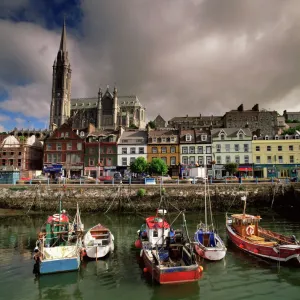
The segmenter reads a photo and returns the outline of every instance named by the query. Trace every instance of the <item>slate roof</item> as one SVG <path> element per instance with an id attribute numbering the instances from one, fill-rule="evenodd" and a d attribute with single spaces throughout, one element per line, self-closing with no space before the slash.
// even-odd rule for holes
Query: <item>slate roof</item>
<path id="1" fill-rule="evenodd" d="M 130 144 L 147 144 L 148 134 L 146 130 L 127 130 L 129 131 L 124 131 L 122 135 L 120 136 L 118 144 L 125 144 L 123 145 Z"/>
<path id="2" fill-rule="evenodd" d="M 248 128 L 220 128 L 216 129 L 212 129 L 211 132 L 211 136 L 214 137 L 218 136 L 220 132 L 220 131 L 224 131 L 228 137 L 232 137 L 237 136 L 238 131 L 242 130 L 245 134 L 247 136 L 252 137 L 252 133 L 250 129 Z"/>

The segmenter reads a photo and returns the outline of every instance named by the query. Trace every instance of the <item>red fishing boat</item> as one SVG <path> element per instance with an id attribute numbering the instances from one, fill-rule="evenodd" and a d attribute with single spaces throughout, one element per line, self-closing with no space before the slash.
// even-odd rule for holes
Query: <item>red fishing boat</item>
<path id="1" fill-rule="evenodd" d="M 242 214 L 238 214 L 226 215 L 226 228 L 229 239 L 239 248 L 244 251 L 260 257 L 282 262 L 292 262 L 300 265 L 300 244 L 294 236 L 288 237 L 272 231 L 263 228 L 258 225 L 262 217 L 259 216 L 249 215 L 245 213 L 246 203 L 246 198 L 245 196 L 241 198 L 244 203 L 244 210 Z"/>
<path id="2" fill-rule="evenodd" d="M 135 245 L 142 248 L 140 255 L 142 258 L 145 266 L 143 271 L 150 274 L 154 280 L 161 284 L 171 284 L 198 281 L 202 274 L 203 268 L 197 264 L 196 258 L 186 230 L 186 226 L 184 213 L 182 213 L 184 222 L 183 230 L 177 230 L 173 231 L 170 227 L 169 223 L 165 220 L 164 215 L 167 210 L 158 210 L 156 216 L 153 216 L 146 218 L 145 226 L 143 226 L 139 232 L 139 238 L 136 242 Z M 160 213 L 164 214 L 161 218 L 158 214 Z"/>

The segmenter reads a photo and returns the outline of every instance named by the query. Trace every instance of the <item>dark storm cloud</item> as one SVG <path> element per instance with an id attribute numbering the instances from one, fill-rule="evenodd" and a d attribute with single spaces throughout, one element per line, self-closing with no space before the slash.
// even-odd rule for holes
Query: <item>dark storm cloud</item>
<path id="1" fill-rule="evenodd" d="M 98 1 L 86 0 L 81 3 L 82 17 L 80 29 L 81 36 L 68 33 L 69 45 L 72 68 L 72 97 L 96 96 L 99 85 L 103 87 L 116 83 L 120 94 L 136 94 L 146 107 L 149 118 L 153 118 L 159 113 L 167 119 L 177 115 L 222 114 L 244 102 L 245 108 L 250 108 L 256 103 L 267 109 L 275 109 L 281 112 L 285 108 L 292 110 L 300 110 L 299 100 L 300 90 L 299 80 L 300 76 L 300 1 L 262 0 L 124 0 Z M 21 70 L 28 69 L 27 77 L 35 84 L 24 88 L 35 92 L 28 92 L 27 101 L 36 101 L 36 97 L 48 94 L 42 101 L 45 108 L 50 102 L 51 76 L 51 66 L 57 50 L 59 37 L 48 31 L 35 28 L 38 33 L 36 37 L 44 36 L 44 42 L 37 40 L 39 55 L 43 55 L 43 65 L 32 65 L 33 54 L 28 47 L 17 47 L 15 52 L 8 41 L 1 51 L 8 61 L 19 64 L 13 57 L 17 50 L 18 56 L 28 57 Z M 32 35 L 29 39 L 28 31 L 18 28 L 18 33 L 33 46 Z M 22 100 L 22 94 L 11 87 L 17 102 Z M 2 69 L 0 84 L 6 80 Z M 8 71 L 9 76 L 14 76 L 13 71 Z M 9 30 L 15 31 L 13 24 Z M 3 29 L 2 37 L 6 35 Z"/>

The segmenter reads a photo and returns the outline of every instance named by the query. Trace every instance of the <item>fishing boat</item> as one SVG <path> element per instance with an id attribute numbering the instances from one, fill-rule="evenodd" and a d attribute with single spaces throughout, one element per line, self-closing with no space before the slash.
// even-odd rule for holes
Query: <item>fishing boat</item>
<path id="1" fill-rule="evenodd" d="M 226 256 L 227 249 L 224 243 L 221 238 L 216 232 L 214 228 L 212 212 L 211 208 L 210 195 L 207 182 L 207 178 L 204 178 L 205 202 L 205 223 L 200 222 L 197 226 L 197 230 L 194 236 L 194 249 L 197 254 L 205 259 L 212 261 L 217 261 L 222 259 Z M 208 226 L 207 209 L 207 197 L 209 205 L 210 213 L 210 218 L 211 222 Z M 208 197 L 206 196 L 208 192 Z"/>
<path id="2" fill-rule="evenodd" d="M 78 270 L 80 265 L 82 247 L 83 225 L 81 221 L 79 209 L 77 204 L 77 211 L 72 223 L 65 210 L 61 209 L 61 199 L 60 204 L 59 213 L 49 216 L 44 229 L 40 231 L 34 252 L 34 257 L 35 263 L 33 272 L 37 275 L 65 272 Z"/>
<path id="3" fill-rule="evenodd" d="M 287 262 L 300 264 L 300 244 L 294 235 L 289 237 L 260 227 L 259 224 L 262 218 L 257 216 L 246 214 L 246 196 L 244 196 L 240 199 L 244 202 L 243 214 L 226 214 L 226 228 L 229 239 L 240 249 L 248 253 L 264 258 L 280 262 Z"/>
<path id="4" fill-rule="evenodd" d="M 89 258 L 96 259 L 105 257 L 105 256 L 114 251 L 114 237 L 110 230 L 102 225 L 98 224 L 88 230 L 84 236 L 83 243 L 85 252 L 87 257 Z"/>
<path id="5" fill-rule="evenodd" d="M 146 218 L 146 228 L 147 236 L 141 241 L 142 247 L 140 255 L 142 257 L 144 264 L 143 272 L 150 274 L 154 280 L 161 284 L 171 284 L 191 282 L 199 280 L 202 274 L 203 268 L 197 264 L 195 255 L 191 244 L 189 238 L 186 226 L 186 222 L 184 213 L 180 212 L 183 217 L 183 226 L 182 230 L 177 230 L 173 231 L 174 235 L 170 236 L 171 229 L 169 223 L 165 220 L 164 215 L 168 212 L 164 209 L 162 210 L 158 210 L 156 216 Z M 162 212 L 163 216 L 159 216 L 160 212 Z"/>

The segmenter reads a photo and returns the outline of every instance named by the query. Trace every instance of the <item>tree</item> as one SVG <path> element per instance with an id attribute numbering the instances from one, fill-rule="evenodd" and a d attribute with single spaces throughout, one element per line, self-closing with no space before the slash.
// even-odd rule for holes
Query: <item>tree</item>
<path id="1" fill-rule="evenodd" d="M 224 167 L 226 171 L 227 172 L 231 175 L 232 175 L 237 172 L 238 167 L 237 163 L 227 163 Z"/>
<path id="2" fill-rule="evenodd" d="M 150 121 L 149 120 L 148 125 L 151 129 L 155 129 L 156 127 L 154 121 Z"/>
<path id="3" fill-rule="evenodd" d="M 292 135 L 296 133 L 296 129 L 298 131 L 300 131 L 300 125 L 298 126 L 297 126 L 293 128 L 289 128 L 283 131 L 284 136 L 285 134 Z"/>
<path id="4" fill-rule="evenodd" d="M 138 129 L 138 128 L 135 124 L 131 123 L 129 127 L 131 129 Z"/>
<path id="5" fill-rule="evenodd" d="M 135 161 L 131 163 L 130 168 L 131 172 L 136 173 L 142 173 L 146 172 L 148 168 L 148 164 L 145 158 L 143 157 L 138 157 Z"/>
<path id="6" fill-rule="evenodd" d="M 164 160 L 163 160 L 159 158 L 153 158 L 152 162 L 149 165 L 149 172 L 152 174 L 164 175 L 167 174 L 168 170 L 168 167 Z"/>

